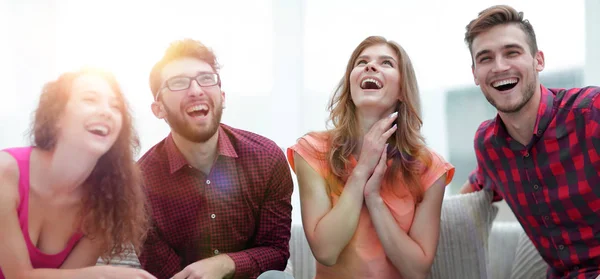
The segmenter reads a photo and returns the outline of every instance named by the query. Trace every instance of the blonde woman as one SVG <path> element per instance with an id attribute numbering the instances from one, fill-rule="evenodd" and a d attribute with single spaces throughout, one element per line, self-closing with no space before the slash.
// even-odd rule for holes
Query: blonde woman
<path id="1" fill-rule="evenodd" d="M 307 239 L 318 263 L 316 278 L 425 278 L 429 272 L 437 247 L 441 206 L 445 188 L 453 177 L 454 167 L 426 146 L 420 131 L 419 96 L 415 74 L 409 58 L 401 46 L 382 37 L 368 37 L 358 45 L 350 57 L 345 74 L 330 104 L 330 119 L 334 128 L 324 132 L 311 132 L 300 139 L 298 143 L 288 149 L 288 161 L 298 176 L 303 224 Z"/>

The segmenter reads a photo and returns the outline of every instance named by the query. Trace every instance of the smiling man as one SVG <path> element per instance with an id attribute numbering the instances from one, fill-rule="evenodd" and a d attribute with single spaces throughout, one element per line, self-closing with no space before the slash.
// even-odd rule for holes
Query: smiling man
<path id="1" fill-rule="evenodd" d="M 291 174 L 283 151 L 273 141 L 253 133 L 234 128 L 220 123 L 225 96 L 222 90 L 216 58 L 212 51 L 196 40 L 186 39 L 172 43 L 161 60 L 155 64 L 150 75 L 150 85 L 154 99 L 152 110 L 155 116 L 166 121 L 172 132 L 163 140 L 150 149 L 139 161 L 144 177 L 145 189 L 148 196 L 153 224 L 140 256 L 140 262 L 143 268 L 159 278 L 191 279 L 254 278 L 264 273 L 286 279 L 288 275 L 274 271 L 284 269 L 288 260 L 291 219 L 291 196 L 293 189 Z"/>
<path id="2" fill-rule="evenodd" d="M 496 200 L 505 199 L 544 260 L 549 264 L 547 278 L 596 278 L 600 273 L 600 100 L 600 88 L 594 87 L 563 89 L 549 89 L 540 84 L 539 74 L 544 68 L 544 54 L 538 50 L 534 30 L 528 21 L 523 19 L 523 14 L 508 6 L 493 6 L 483 11 L 467 25 L 465 40 L 469 47 L 473 62 L 472 69 L 475 81 L 487 99 L 497 110 L 497 117 L 482 123 L 476 132 L 474 144 L 478 165 L 460 192 L 466 193 L 487 188 L 494 190 Z"/>

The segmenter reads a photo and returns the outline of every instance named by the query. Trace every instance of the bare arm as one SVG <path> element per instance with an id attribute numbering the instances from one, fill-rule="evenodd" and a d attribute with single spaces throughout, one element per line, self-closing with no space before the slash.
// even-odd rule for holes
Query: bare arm
<path id="1" fill-rule="evenodd" d="M 76 246 L 59 269 L 35 269 L 21 278 L 32 279 L 87 278 L 110 279 L 127 279 L 131 278 L 140 279 L 157 279 L 144 270 L 127 267 L 107 266 L 96 266 L 99 248 L 97 244 L 87 238 L 83 238 Z"/>
<path id="2" fill-rule="evenodd" d="M 97 242 L 94 242 L 87 237 L 83 237 L 76 245 L 65 261 L 60 268 L 63 269 L 72 269 L 93 266 L 95 266 L 100 255 L 100 248 Z"/>
<path id="3" fill-rule="evenodd" d="M 459 193 L 461 194 L 465 194 L 470 193 L 475 191 L 472 184 L 471 184 L 468 179 L 463 185 L 460 190 Z"/>
<path id="4" fill-rule="evenodd" d="M 309 164 L 300 154 L 294 151 L 295 171 L 297 175 L 300 193 L 302 219 L 304 231 L 312 251 L 317 261 L 324 265 L 330 266 L 336 264 L 339 255 L 352 238 L 358 225 L 361 210 L 363 206 L 365 185 L 379 161 L 381 154 L 385 149 L 387 139 L 397 130 L 397 125 L 390 126 L 397 117 L 396 112 L 376 122 L 364 136 L 358 162 L 346 182 L 342 192 L 336 204 L 332 206 L 327 190 L 327 181 L 316 171 Z"/>
<path id="5" fill-rule="evenodd" d="M 19 194 L 18 189 L 19 177 L 19 173 L 16 160 L 11 156 L 4 152 L 0 152 L 0 223 L 3 227 L 0 231 L 0 267 L 6 279 L 22 278 L 27 271 L 32 269 L 26 245 L 22 235 L 18 218 L 17 208 L 19 203 Z"/>
<path id="6" fill-rule="evenodd" d="M 440 219 L 442 202 L 445 190 L 446 174 L 443 174 L 426 192 L 423 200 L 417 207 L 413 223 L 409 232 L 407 233 L 400 229 L 391 213 L 379 195 L 369 195 L 366 199 L 366 203 L 375 228 L 387 256 L 404 278 L 426 278 L 429 272 L 436 253 L 439 236 Z"/>
<path id="7" fill-rule="evenodd" d="M 326 181 L 298 154 L 294 152 L 294 159 L 296 163 L 296 170 L 299 186 L 303 226 L 306 236 L 316 260 L 325 265 L 330 266 L 335 264 L 340 253 L 349 242 L 354 234 L 357 227 L 360 213 L 363 203 L 363 188 L 367 180 L 367 173 L 362 171 L 357 167 L 349 178 L 336 205 L 332 207 L 326 188 Z"/>

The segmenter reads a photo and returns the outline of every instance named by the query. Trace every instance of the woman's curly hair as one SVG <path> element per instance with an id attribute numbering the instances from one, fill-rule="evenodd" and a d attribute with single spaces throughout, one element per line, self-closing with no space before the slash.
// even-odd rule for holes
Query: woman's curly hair
<path id="1" fill-rule="evenodd" d="M 44 86 L 34 118 L 31 129 L 31 136 L 35 146 L 40 149 L 49 151 L 55 147 L 59 131 L 57 123 L 63 113 L 70 96 L 72 85 L 75 79 L 82 75 L 91 74 L 100 76 L 108 82 L 119 100 L 122 117 L 122 128 L 116 141 L 110 149 L 100 157 L 94 169 L 83 184 L 83 195 L 80 225 L 82 232 L 89 238 L 100 242 L 103 248 L 101 257 L 106 263 L 113 257 L 122 253 L 132 247 L 138 253 L 147 231 L 148 223 L 148 217 L 145 207 L 145 196 L 142 189 L 140 169 L 134 160 L 134 156 L 139 150 L 139 140 L 133 127 L 131 113 L 116 78 L 112 74 L 95 69 L 84 69 L 79 71 L 64 73 L 56 80 L 48 83 Z"/>

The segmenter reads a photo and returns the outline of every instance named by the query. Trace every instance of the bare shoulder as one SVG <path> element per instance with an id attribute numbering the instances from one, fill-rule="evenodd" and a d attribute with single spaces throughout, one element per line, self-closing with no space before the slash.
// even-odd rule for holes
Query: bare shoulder
<path id="1" fill-rule="evenodd" d="M 325 181 L 323 177 L 320 176 L 316 169 L 313 168 L 309 163 L 302 155 L 295 151 L 293 154 L 296 168 L 297 175 L 299 178 L 302 177 L 312 181 Z"/>
<path id="2" fill-rule="evenodd" d="M 19 170 L 18 165 L 16 159 L 6 152 L 0 151 L 0 210 L 10 210 L 14 208 L 18 203 L 19 199 L 18 189 L 19 177 Z"/>

